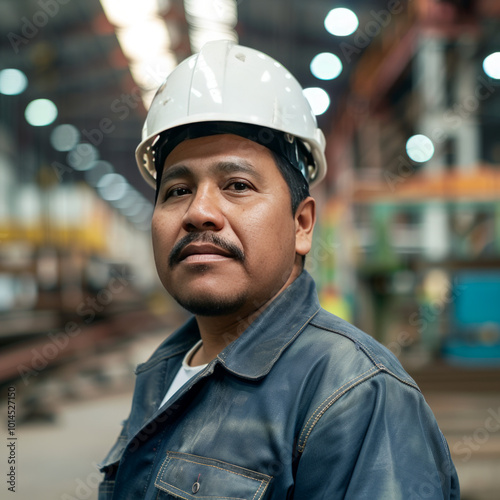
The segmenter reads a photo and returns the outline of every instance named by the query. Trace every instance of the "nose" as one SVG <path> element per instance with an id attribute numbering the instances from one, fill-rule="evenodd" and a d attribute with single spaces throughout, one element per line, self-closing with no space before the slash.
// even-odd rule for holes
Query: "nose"
<path id="1" fill-rule="evenodd" d="M 191 199 L 183 218 L 183 228 L 188 232 L 200 230 L 212 230 L 217 231 L 223 228 L 224 222 L 224 216 L 221 207 L 221 201 L 215 188 L 208 186 L 199 186 Z"/>

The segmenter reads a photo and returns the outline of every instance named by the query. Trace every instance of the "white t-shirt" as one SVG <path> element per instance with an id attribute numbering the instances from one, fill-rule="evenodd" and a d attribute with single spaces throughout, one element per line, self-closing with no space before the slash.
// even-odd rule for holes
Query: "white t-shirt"
<path id="1" fill-rule="evenodd" d="M 189 366 L 189 361 L 202 344 L 202 339 L 185 355 L 181 366 L 170 386 L 160 406 L 161 407 L 188 381 L 207 366 L 207 364 L 196 366 Z"/>

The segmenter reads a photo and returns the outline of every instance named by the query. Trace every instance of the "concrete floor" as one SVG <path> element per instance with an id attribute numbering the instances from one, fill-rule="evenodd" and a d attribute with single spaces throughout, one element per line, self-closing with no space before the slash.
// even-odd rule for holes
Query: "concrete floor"
<path id="1" fill-rule="evenodd" d="M 427 399 L 448 442 L 459 477 L 461 486 L 461 500 L 500 500 L 500 395 L 493 393 L 445 393 L 437 392 L 424 394 Z"/>
<path id="2" fill-rule="evenodd" d="M 134 380 L 133 369 L 139 362 L 144 362 L 164 338 L 164 331 L 143 336 L 132 344 L 128 344 L 112 352 L 83 358 L 48 374 L 41 373 L 32 383 L 25 387 L 21 381 L 15 385 L 17 389 L 17 489 L 12 498 L 19 500 L 96 500 L 98 485 L 102 477 L 95 467 L 106 455 L 121 430 L 121 422 L 129 415 Z M 37 399 L 37 418 L 23 423 L 27 408 L 32 408 L 26 401 Z M 4 479 L 7 469 L 6 459 L 0 458 L 0 475 Z M 0 499 L 7 498 L 7 485 L 2 478 L 0 489 Z M 54 410 L 55 420 L 43 419 L 44 412 Z M 3 397 L 0 406 L 0 416 L 8 415 Z M 6 429 L 2 425 L 0 432 L 2 443 L 6 442 Z"/>
<path id="3" fill-rule="evenodd" d="M 101 477 L 95 466 L 105 455 L 120 431 L 120 423 L 126 416 L 130 408 L 131 393 L 90 401 L 83 401 L 64 405 L 60 410 L 55 424 L 35 423 L 18 427 L 17 456 L 18 461 L 16 494 L 11 497 L 22 500 L 96 500 L 98 483 Z M 3 491 L 0 498 L 10 498 Z"/>

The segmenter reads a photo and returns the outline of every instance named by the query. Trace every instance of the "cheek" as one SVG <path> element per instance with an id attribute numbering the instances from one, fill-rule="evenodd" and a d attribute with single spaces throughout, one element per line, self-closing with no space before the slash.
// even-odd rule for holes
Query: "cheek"
<path id="1" fill-rule="evenodd" d="M 159 245 L 161 232 L 160 231 L 158 219 L 153 215 L 151 226 L 152 238 L 152 243 L 155 254 Z"/>
<path id="2" fill-rule="evenodd" d="M 172 245 L 171 242 L 171 228 L 160 217 L 153 215 L 151 226 L 152 234 L 152 242 L 153 250 L 157 266 L 159 268 L 163 267 Z"/>
<path id="3" fill-rule="evenodd" d="M 289 259 L 294 260 L 295 256 L 295 227 L 292 215 L 287 213 L 283 214 L 283 210 L 278 210 L 270 208 L 245 217 L 244 216 L 245 224 L 243 227 L 247 228 L 245 239 L 246 246 L 245 250 L 249 258 L 258 258 L 260 264 L 268 263 L 270 267 L 278 265 L 285 265 Z"/>

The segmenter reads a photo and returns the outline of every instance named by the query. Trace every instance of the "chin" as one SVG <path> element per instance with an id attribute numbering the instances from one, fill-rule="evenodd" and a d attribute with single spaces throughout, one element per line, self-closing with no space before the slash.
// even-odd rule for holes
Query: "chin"
<path id="1" fill-rule="evenodd" d="M 219 298 L 211 296 L 182 297 L 173 295 L 174 299 L 185 309 L 196 316 L 209 316 L 207 317 L 224 316 L 233 314 L 240 310 L 244 305 L 246 301 L 246 296 L 226 298 Z"/>

